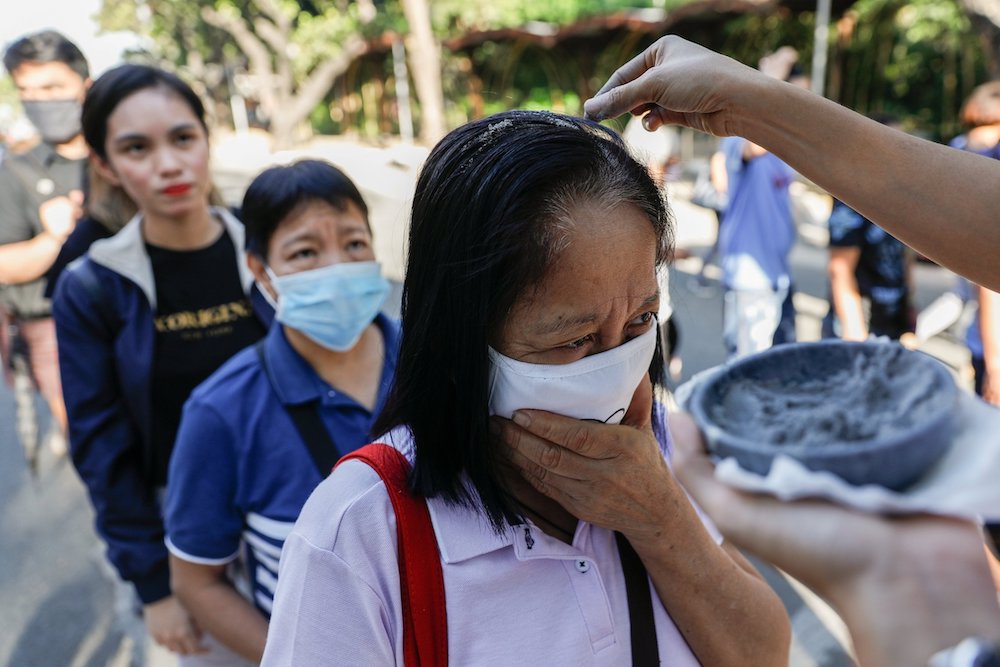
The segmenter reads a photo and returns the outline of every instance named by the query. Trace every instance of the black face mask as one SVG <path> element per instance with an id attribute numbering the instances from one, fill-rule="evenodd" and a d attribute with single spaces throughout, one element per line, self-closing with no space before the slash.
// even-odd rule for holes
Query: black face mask
<path id="1" fill-rule="evenodd" d="M 69 141 L 81 133 L 81 115 L 82 105 L 78 99 L 61 100 L 22 101 L 22 106 L 28 119 L 36 128 L 44 141 L 49 144 L 58 145 Z"/>

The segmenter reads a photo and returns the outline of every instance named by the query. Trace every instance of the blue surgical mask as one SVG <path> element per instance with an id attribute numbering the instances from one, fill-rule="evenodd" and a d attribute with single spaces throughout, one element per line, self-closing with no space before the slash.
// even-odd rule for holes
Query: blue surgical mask
<path id="1" fill-rule="evenodd" d="M 374 320 L 389 294 L 390 284 L 381 274 L 381 265 L 376 261 L 338 263 L 307 271 L 277 277 L 267 268 L 267 273 L 278 296 L 276 317 L 278 321 L 300 332 L 318 344 L 333 351 L 342 352 L 352 349 L 368 325 Z"/>

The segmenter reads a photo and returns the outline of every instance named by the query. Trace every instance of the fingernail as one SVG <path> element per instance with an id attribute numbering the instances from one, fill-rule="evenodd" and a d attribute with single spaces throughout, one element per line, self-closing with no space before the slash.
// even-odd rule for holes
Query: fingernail
<path id="1" fill-rule="evenodd" d="M 584 117 L 592 121 L 597 122 L 604 120 L 603 114 L 598 111 L 588 111 L 587 108 L 588 104 L 595 98 L 590 98 L 592 99 L 586 101 L 583 106 L 584 112 Z"/>
<path id="2" fill-rule="evenodd" d="M 527 413 L 520 411 L 515 411 L 512 416 L 513 421 L 518 425 L 526 428 L 530 426 L 531 422 L 531 418 Z"/>
<path id="3" fill-rule="evenodd" d="M 652 131 L 653 129 L 651 125 L 652 120 L 650 114 L 643 117 L 642 122 L 644 129 L 648 131 Z"/>

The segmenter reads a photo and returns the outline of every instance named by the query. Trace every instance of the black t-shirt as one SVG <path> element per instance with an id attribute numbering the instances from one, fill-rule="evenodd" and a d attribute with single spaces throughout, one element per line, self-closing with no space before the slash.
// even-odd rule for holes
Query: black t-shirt
<path id="1" fill-rule="evenodd" d="M 250 301 L 240 284 L 235 246 L 227 234 L 223 233 L 218 240 L 206 248 L 190 251 L 169 250 L 147 244 L 146 248 L 152 264 L 156 290 L 157 305 L 154 317 L 156 332 L 152 385 L 152 429 L 155 477 L 158 484 L 165 484 L 168 465 L 184 403 L 193 389 L 238 351 L 254 343 L 264 335 L 266 329 L 254 316 Z"/>
<path id="2" fill-rule="evenodd" d="M 910 320 L 910 299 L 906 282 L 906 261 L 904 244 L 858 213 L 836 199 L 829 219 L 830 247 L 857 247 L 860 252 L 855 274 L 860 294 L 870 300 L 868 330 L 874 335 L 897 339 L 904 333 L 912 330 L 913 324 Z"/>
<path id="3" fill-rule="evenodd" d="M 880 306 L 893 310 L 906 304 L 907 300 L 905 245 L 861 215 L 840 202 L 836 200 L 829 221 L 830 247 L 856 247 L 861 250 L 855 273 L 861 295 L 869 298 Z"/>

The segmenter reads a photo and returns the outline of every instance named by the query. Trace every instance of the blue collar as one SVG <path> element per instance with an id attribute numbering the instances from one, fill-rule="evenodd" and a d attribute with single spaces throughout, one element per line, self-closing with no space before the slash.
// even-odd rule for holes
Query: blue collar
<path id="1" fill-rule="evenodd" d="M 289 343 L 285 334 L 283 325 L 275 319 L 268 332 L 265 342 L 266 356 L 273 380 L 272 387 L 283 405 L 296 405 L 320 400 L 331 391 L 330 387 Z M 380 409 L 395 369 L 400 334 L 398 325 L 383 313 L 379 313 L 374 321 L 383 335 L 385 354 L 381 376 L 376 412 Z"/>

